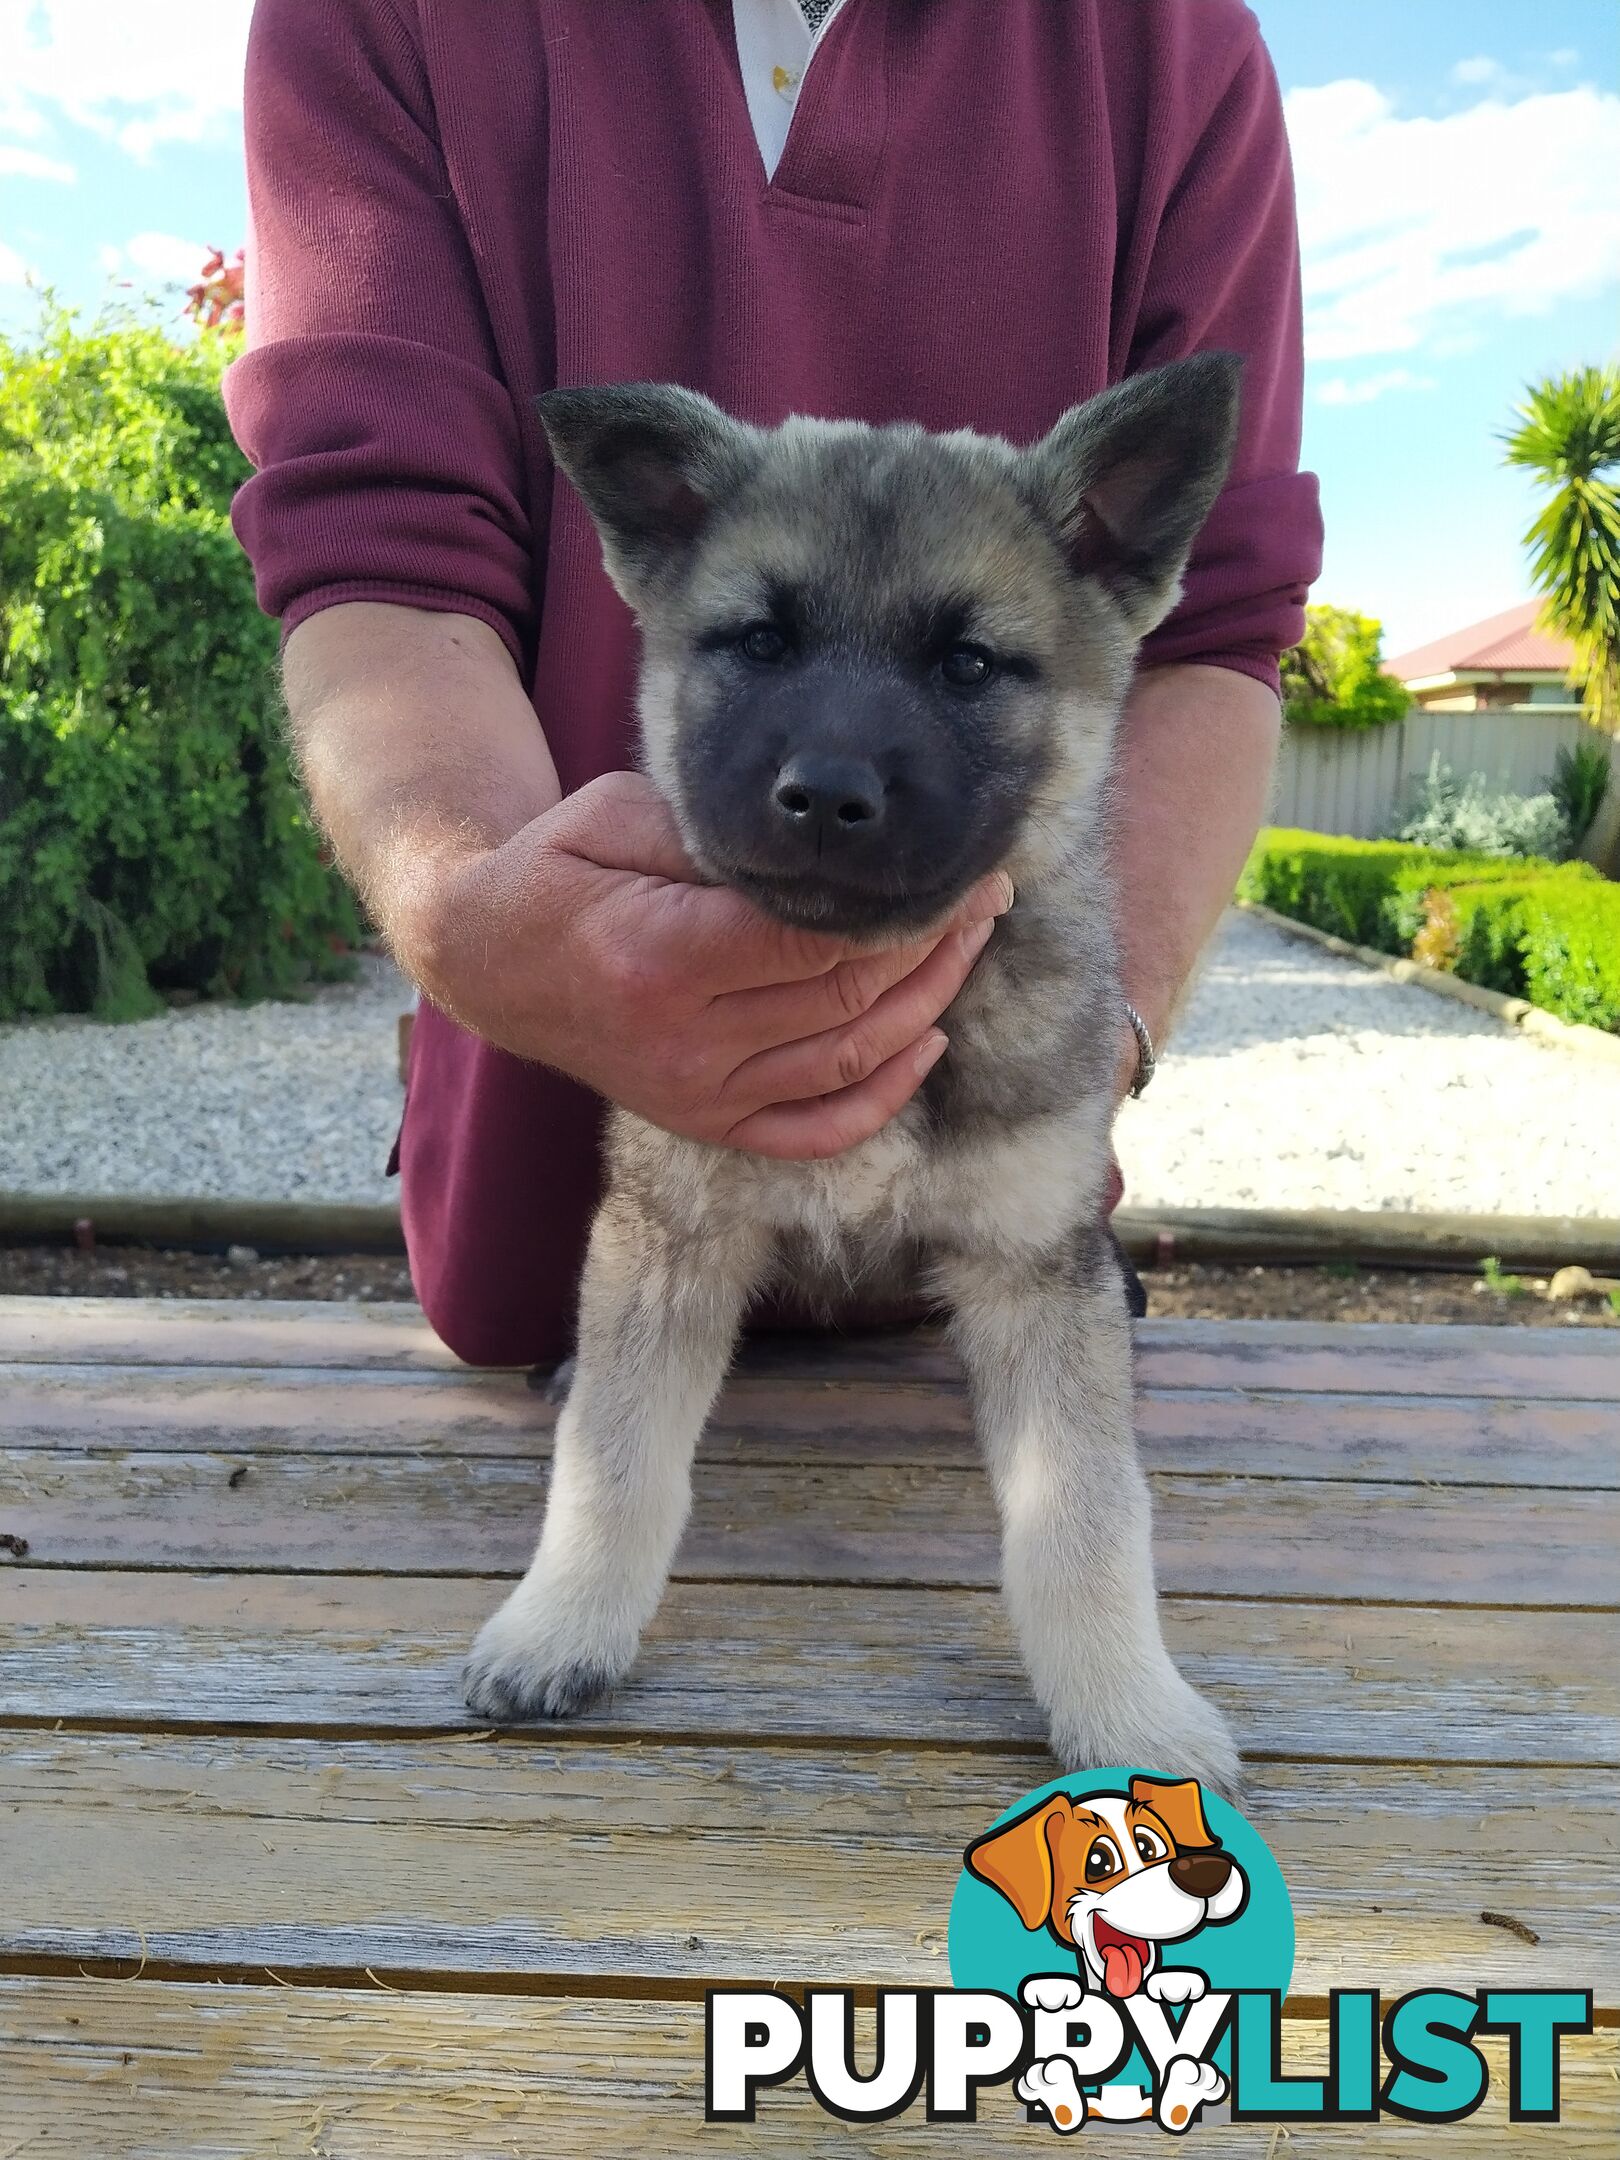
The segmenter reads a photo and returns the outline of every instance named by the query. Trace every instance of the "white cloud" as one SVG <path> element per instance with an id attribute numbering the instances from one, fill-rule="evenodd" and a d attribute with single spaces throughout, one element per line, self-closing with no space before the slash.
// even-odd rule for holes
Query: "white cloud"
<path id="1" fill-rule="evenodd" d="M 192 285 L 197 279 L 210 249 L 184 237 L 156 231 L 145 231 L 135 235 L 122 247 L 105 245 L 97 252 L 103 269 L 114 274 L 131 269 L 163 284 Z"/>
<path id="2" fill-rule="evenodd" d="M 1494 97 L 1440 118 L 1402 118 L 1373 83 L 1345 80 L 1292 93 L 1286 102 L 1298 181 L 1308 357 L 1322 362 L 1418 350 L 1434 336 L 1497 313 L 1535 314 L 1620 281 L 1620 163 L 1612 154 L 1620 132 L 1620 97 L 1585 87 L 1506 101 Z"/>
<path id="3" fill-rule="evenodd" d="M 1405 368 L 1395 368 L 1354 380 L 1341 376 L 1330 378 L 1317 386 L 1313 394 L 1318 403 L 1330 406 L 1355 406 L 1369 403 L 1392 391 L 1421 391 L 1435 388 L 1435 378 L 1417 375 Z"/>
<path id="4" fill-rule="evenodd" d="M 26 284 L 30 274 L 29 268 L 22 257 L 4 241 L 0 241 L 0 286 L 17 286 Z"/>
<path id="5" fill-rule="evenodd" d="M 1574 47 L 1562 47 L 1548 54 L 1549 64 L 1564 69 L 1572 68 L 1579 64 L 1580 52 Z"/>
<path id="6" fill-rule="evenodd" d="M 13 144 L 0 143 L 0 174 L 67 183 L 77 181 L 77 171 L 71 164 Z"/>
<path id="7" fill-rule="evenodd" d="M 1451 71 L 1451 80 L 1462 85 L 1475 85 L 1493 81 L 1504 73 L 1501 64 L 1493 58 L 1481 55 L 1465 59 L 1457 64 Z"/>
<path id="8" fill-rule="evenodd" d="M 161 7 L 130 0 L 0 0 L 0 51 L 6 54 L 7 86 L 0 108 L 0 132 L 33 138 L 63 117 L 120 142 L 133 155 L 144 158 L 166 140 L 198 141 L 220 132 L 241 106 L 241 80 L 251 0 L 164 0 Z"/>

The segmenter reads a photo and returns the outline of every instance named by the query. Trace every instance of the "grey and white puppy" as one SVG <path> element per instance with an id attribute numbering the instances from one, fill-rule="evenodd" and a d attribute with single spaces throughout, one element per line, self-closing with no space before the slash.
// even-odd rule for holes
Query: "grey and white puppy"
<path id="1" fill-rule="evenodd" d="M 611 578 L 640 621 L 644 657 L 639 706 L 646 770 L 670 803 L 693 863 L 786 922 L 877 939 L 928 926 L 999 864 L 1018 895 L 942 1023 L 950 1046 L 911 1103 L 876 1136 L 831 1161 L 781 1162 L 676 1137 L 620 1110 L 609 1117 L 606 1189 L 584 1267 L 576 1375 L 559 1420 L 544 1531 L 528 1574 L 478 1636 L 466 1675 L 469 1706 L 491 1719 L 568 1715 L 621 1679 L 660 1600 L 689 1509 L 691 1460 L 752 1294 L 770 1279 L 887 1287 L 908 1271 L 949 1306 L 1002 1519 L 1005 1596 L 1061 1763 L 1160 1766 L 1231 1789 L 1238 1758 L 1220 1715 L 1181 1678 L 1163 1645 L 1153 1579 L 1148 1491 L 1134 1449 L 1128 1312 L 1103 1210 L 1122 1006 L 1104 841 L 1112 736 L 1142 638 L 1174 604 L 1190 547 L 1226 475 L 1237 417 L 1239 361 L 1208 353 L 1130 380 L 1067 412 L 1039 443 L 795 417 L 771 431 L 737 423 L 703 397 L 665 385 L 561 389 L 540 400 L 554 456 L 593 514 Z"/>

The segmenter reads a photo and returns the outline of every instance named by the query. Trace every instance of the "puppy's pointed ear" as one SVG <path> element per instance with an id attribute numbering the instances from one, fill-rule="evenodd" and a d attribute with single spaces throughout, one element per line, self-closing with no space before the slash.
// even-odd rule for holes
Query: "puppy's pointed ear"
<path id="1" fill-rule="evenodd" d="M 1048 1834 L 1049 1826 L 1073 1813 L 1070 1800 L 1059 1795 L 996 1831 L 990 1832 L 970 1846 L 963 1857 L 969 1870 L 999 1892 L 1012 1904 L 1026 1930 L 1043 1928 L 1052 1913 L 1055 1880 L 1053 1860 Z"/>
<path id="2" fill-rule="evenodd" d="M 1077 573 L 1095 578 L 1112 594 L 1139 640 L 1173 607 L 1193 543 L 1225 480 L 1236 438 L 1242 361 L 1237 355 L 1208 351 L 1131 378 L 1065 413 L 1049 434 L 1024 454 L 1026 492 L 1059 533 Z"/>
<path id="3" fill-rule="evenodd" d="M 555 461 L 583 497 L 602 540 L 605 565 L 627 601 L 676 568 L 700 536 L 717 503 L 745 478 L 753 463 L 759 432 L 732 419 L 705 396 L 673 385 L 629 384 L 554 389 L 539 397 L 538 408 Z"/>
<path id="4" fill-rule="evenodd" d="M 1130 1794 L 1134 1802 L 1152 1809 L 1169 1829 L 1179 1852 L 1216 1847 L 1219 1842 L 1209 1828 L 1203 1812 L 1201 1789 L 1196 1780 L 1171 1781 L 1135 1776 L 1130 1781 Z"/>

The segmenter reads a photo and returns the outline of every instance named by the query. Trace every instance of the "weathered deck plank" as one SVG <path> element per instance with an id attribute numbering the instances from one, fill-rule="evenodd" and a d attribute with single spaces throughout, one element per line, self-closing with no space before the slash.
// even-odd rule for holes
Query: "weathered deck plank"
<path id="1" fill-rule="evenodd" d="M 54 2160 L 378 2160 L 536 2160 L 615 2160 L 643 2149 L 674 2160 L 709 2160 L 722 2148 L 780 2160 L 848 2160 L 851 2128 L 819 2113 L 798 2081 L 762 2095 L 756 2124 L 729 2138 L 702 2120 L 703 2033 L 701 2005 L 493 1994 L 86 1982 L 0 1977 L 0 2083 L 11 2150 Z M 1423 2154 L 1612 2160 L 1620 2097 L 1620 2036 L 1608 2031 L 1565 2041 L 1561 2124 L 1507 2125 L 1504 2045 L 1484 2042 L 1493 2088 L 1476 2118 L 1450 2129 L 1387 2122 L 1336 2129 L 1293 2126 L 1285 2146 L 1268 2125 L 1200 2128 L 1195 2150 L 1232 2160 L 1422 2160 Z M 985 2094 L 974 2131 L 954 2137 L 991 2160 L 1027 2159 L 1048 2133 L 1031 2130 L 1010 2094 Z M 922 2160 L 954 2145 L 918 2112 L 859 2131 L 859 2150 L 874 2160 Z M 1313 2020 L 1284 2024 L 1284 2070 L 1320 2072 L 1326 2062 L 1325 2030 Z M 861 2061 L 871 2062 L 870 2019 L 864 2020 Z"/>
<path id="2" fill-rule="evenodd" d="M 347 1454 L 545 1458 L 556 1411 L 516 1373 L 221 1367 L 0 1364 L 0 1446 L 60 1450 Z M 1429 1398 L 1288 1391 L 1146 1388 L 1138 1396 L 1138 1435 L 1149 1466 L 1183 1473 L 1611 1490 L 1620 1485 L 1616 1410 L 1610 1403 Z M 858 1384 L 835 1376 L 791 1381 L 745 1370 L 728 1384 L 705 1436 L 704 1453 L 761 1463 L 973 1465 L 979 1459 L 963 1388 L 904 1379 Z"/>
<path id="3" fill-rule="evenodd" d="M 544 1480 L 522 1459 L 279 1455 L 245 1466 L 218 1454 L 60 1453 L 0 1450 L 0 1529 L 23 1538 L 34 1565 L 396 1572 L 407 1574 L 521 1573 L 534 1549 Z M 1620 1603 L 1620 1493 L 1471 1486 L 1464 1506 L 1445 1485 L 1193 1477 L 1163 1472 L 1153 1478 L 1159 1584 L 1169 1591 L 1252 1597 L 1334 1596 L 1447 1603 L 1608 1606 Z M 823 1580 L 991 1587 L 999 1580 L 999 1539 L 989 1483 L 978 1469 L 907 1465 L 758 1465 L 726 1458 L 698 1463 L 691 1518 L 675 1571 L 687 1579 Z"/>
<path id="4" fill-rule="evenodd" d="M 0 1300 L 0 1529 L 33 1545 L 0 1573 L 0 2160 L 17 2151 L 129 2160 L 412 2155 L 714 2150 L 701 2114 L 700 1992 L 712 1980 L 938 1984 L 951 1885 L 964 1839 L 1050 1768 L 994 1583 L 996 1539 L 959 1373 L 939 1336 L 750 1344 L 707 1440 L 682 1570 L 622 1696 L 571 1726 L 482 1737 L 467 1727 L 457 1685 L 464 1646 L 528 1551 L 541 1506 L 552 1413 L 519 1373 L 470 1375 L 433 1341 L 413 1308 Z M 1620 1940 L 1613 1889 L 1613 1767 L 1620 1762 L 1620 1336 L 1600 1332 L 1156 1324 L 1141 1330 L 1140 1426 L 1156 1489 L 1167 1634 L 1186 1671 L 1230 1709 L 1250 1763 L 1251 1811 L 1283 1863 L 1300 1922 L 1288 2060 L 1324 2042 L 1311 2014 L 1332 1985 L 1594 1985 L 1602 2021 L 1620 2018 Z M 1620 2143 L 1620 2058 L 1612 2031 L 1565 2045 L 1563 2124 L 1506 2126 L 1501 2101 L 1458 2128 L 1205 2129 L 1199 2150 L 1238 2155 L 1564 2152 L 1595 2160 Z M 851 2145 L 796 2084 L 767 2096 L 746 2149 L 820 2160 Z M 940 2149 L 919 2112 L 859 2136 L 875 2160 Z M 976 2150 L 1028 2150 L 1032 2134 L 1003 2094 L 988 2102 Z M 272 1972 L 320 1985 L 231 1985 Z M 365 1969 L 414 1992 L 361 1990 Z"/>
<path id="5" fill-rule="evenodd" d="M 301 1726 L 360 1733 L 446 1730 L 466 1723 L 457 1683 L 465 1647 L 501 1592 L 489 1581 L 55 1571 L 0 1568 L 0 1707 L 13 1718 L 184 1726 Z M 1166 1601 L 1166 1635 L 1186 1670 L 1229 1708 L 1247 1749 L 1284 1758 L 1620 1763 L 1620 1630 L 1612 1616 L 1417 1607 L 1185 1599 Z M 1015 1745 L 1036 1753 L 1029 1781 L 1042 1774 L 1040 1718 L 1028 1695 L 999 1597 L 985 1592 L 888 1589 L 861 1595 L 816 1585 L 675 1584 L 623 1692 L 568 1729 L 629 1737 L 680 1734 Z"/>
<path id="6" fill-rule="evenodd" d="M 1137 1334 L 1143 1384 L 1159 1387 L 1245 1388 L 1620 1402 L 1620 1335 L 1598 1330 L 1158 1320 L 1143 1322 Z M 0 1298 L 0 1358 L 9 1362 L 292 1366 L 343 1369 L 458 1370 L 458 1361 L 436 1340 L 414 1305 L 13 1298 Z M 957 1361 L 937 1333 L 922 1331 L 912 1336 L 856 1335 L 832 1344 L 815 1337 L 762 1337 L 748 1347 L 749 1369 L 781 1379 L 813 1379 L 835 1368 L 844 1379 L 956 1383 Z"/>
<path id="7" fill-rule="evenodd" d="M 637 1749 L 438 1741 L 351 1744 L 338 1755 L 316 1740 L 43 1733 L 11 1736 L 0 1771 L 10 1882 L 0 1913 L 0 1956 L 140 1959 L 200 1969 L 388 1975 L 418 1971 L 621 1983 L 677 1980 L 694 1969 L 725 1983 L 939 1985 L 946 1918 L 964 1846 L 1030 1778 L 1027 1758 L 947 1752 L 736 1749 L 648 1744 Z M 1475 1971 L 1499 1985 L 1592 1987 L 1602 2008 L 1620 2004 L 1620 1909 L 1606 1843 L 1613 1810 L 1581 1770 L 1274 1765 L 1255 1769 L 1248 1805 L 1292 1886 L 1299 1940 L 1292 1993 L 1317 2000 L 1374 1972 L 1389 1996 Z M 1480 1920 L 1481 1911 L 1504 1911 L 1541 1938 L 1536 1945 Z"/>

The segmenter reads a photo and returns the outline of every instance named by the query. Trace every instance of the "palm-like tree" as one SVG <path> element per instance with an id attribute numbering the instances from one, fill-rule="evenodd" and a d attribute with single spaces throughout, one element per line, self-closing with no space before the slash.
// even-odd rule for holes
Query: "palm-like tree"
<path id="1" fill-rule="evenodd" d="M 1620 366 L 1583 367 L 1531 386 L 1516 414 L 1517 424 L 1504 438 L 1507 461 L 1531 472 L 1550 494 L 1525 536 L 1534 581 L 1545 596 L 1542 622 L 1571 641 L 1587 719 L 1606 733 L 1620 736 Z M 1612 784 L 1587 850 L 1611 853 L 1620 837 L 1620 784 Z"/>
<path id="2" fill-rule="evenodd" d="M 1525 535 L 1533 578 L 1546 596 L 1543 622 L 1572 640 L 1585 684 L 1588 716 L 1612 734 L 1620 730 L 1620 457 L 1620 367 L 1594 365 L 1532 385 L 1517 412 L 1518 425 L 1504 438 L 1507 462 L 1531 471 L 1551 495 Z"/>

